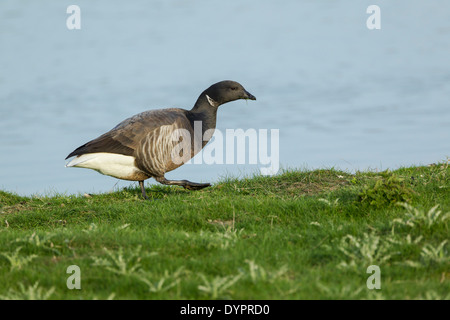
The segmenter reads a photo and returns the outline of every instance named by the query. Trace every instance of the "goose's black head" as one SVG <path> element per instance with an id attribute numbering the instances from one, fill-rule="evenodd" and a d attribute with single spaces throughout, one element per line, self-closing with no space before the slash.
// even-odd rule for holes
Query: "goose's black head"
<path id="1" fill-rule="evenodd" d="M 222 104 L 240 99 L 257 100 L 254 96 L 244 89 L 242 85 L 234 81 L 226 80 L 214 84 L 204 91 L 199 98 L 200 99 L 204 101 L 206 98 L 206 102 L 211 106 L 216 108 Z"/>

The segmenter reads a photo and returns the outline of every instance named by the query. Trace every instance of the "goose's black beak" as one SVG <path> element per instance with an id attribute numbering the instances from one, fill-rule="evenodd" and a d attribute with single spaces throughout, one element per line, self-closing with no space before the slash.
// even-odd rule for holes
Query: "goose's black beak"
<path id="1" fill-rule="evenodd" d="M 244 90 L 245 93 L 243 99 L 256 100 L 256 97 L 249 93 L 248 91 Z"/>

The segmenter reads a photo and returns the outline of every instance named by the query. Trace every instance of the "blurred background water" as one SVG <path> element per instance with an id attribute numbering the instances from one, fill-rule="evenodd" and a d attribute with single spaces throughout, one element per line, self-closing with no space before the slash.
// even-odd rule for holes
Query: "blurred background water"
<path id="1" fill-rule="evenodd" d="M 445 0 L 352 1 L 348 0 L 272 1 L 267 0 L 229 1 L 207 0 L 188 1 L 174 0 L 132 1 L 49 1 L 1 0 L 0 5 L 0 188 L 23 195 L 63 193 L 105 192 L 131 184 L 85 169 L 65 168 L 64 157 L 77 147 L 107 131 L 125 118 L 145 110 L 167 107 L 191 108 L 199 94 L 211 84 L 224 79 L 236 80 L 258 98 L 256 102 L 238 101 L 224 105 L 219 109 L 218 129 L 280 129 L 280 166 L 312 169 L 334 167 L 349 171 L 394 169 L 402 166 L 423 165 L 444 160 L 450 153 L 450 2 Z M 240 176 L 258 171 L 259 165 L 208 165 L 184 165 L 166 177 L 213 182 L 227 175 Z M 366 7 L 375 3 L 381 7 L 381 30 L 368 30 Z M 67 6 L 77 4 L 81 10 L 81 30 L 67 30 Z"/>

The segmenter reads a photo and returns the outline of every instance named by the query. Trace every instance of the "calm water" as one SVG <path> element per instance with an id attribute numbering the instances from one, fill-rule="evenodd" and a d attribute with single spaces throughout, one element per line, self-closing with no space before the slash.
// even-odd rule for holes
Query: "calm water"
<path id="1" fill-rule="evenodd" d="M 256 102 L 237 101 L 223 106 L 219 109 L 218 128 L 224 131 L 228 128 L 280 129 L 280 161 L 282 166 L 314 169 L 334 166 L 345 170 L 384 169 L 443 161 L 450 153 L 450 3 L 446 0 L 427 1 L 419 0 L 375 1 L 381 7 L 381 30 L 368 30 L 366 9 L 374 1 L 210 1 L 41 1 L 1 0 L 0 9 L 0 188 L 24 195 L 36 194 L 102 192 L 131 184 L 84 169 L 64 168 L 64 157 L 78 146 L 105 132 L 127 117 L 148 109 L 167 107 L 190 108 L 203 90 L 214 82 L 226 79 L 237 80 L 258 98 Z M 259 165 L 204 165 L 187 165 L 169 173 L 166 177 L 213 182 L 225 175 L 237 176 L 258 171 Z M 75 3 L 81 7 L 81 30 L 68 30 L 66 7 Z"/>

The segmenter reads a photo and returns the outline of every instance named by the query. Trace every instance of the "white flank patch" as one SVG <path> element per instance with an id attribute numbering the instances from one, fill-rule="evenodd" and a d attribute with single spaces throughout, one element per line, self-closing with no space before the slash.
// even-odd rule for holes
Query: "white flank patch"
<path id="1" fill-rule="evenodd" d="M 103 174 L 115 177 L 121 179 L 125 179 L 140 171 L 135 165 L 135 158 L 131 156 L 127 156 L 119 154 L 105 153 L 91 153 L 78 156 L 65 165 L 68 167 L 78 167 L 92 169 L 97 171 Z"/>

